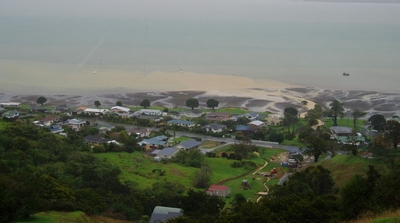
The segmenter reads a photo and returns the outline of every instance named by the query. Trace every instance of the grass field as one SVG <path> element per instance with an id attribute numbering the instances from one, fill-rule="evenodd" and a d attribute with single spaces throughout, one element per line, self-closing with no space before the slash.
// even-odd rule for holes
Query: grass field
<path id="1" fill-rule="evenodd" d="M 16 223 L 72 223 L 85 223 L 89 222 L 94 223 L 132 223 L 131 221 L 119 220 L 114 219 L 101 216 L 89 216 L 84 213 L 79 211 L 73 212 L 60 212 L 53 211 L 49 212 L 41 212 L 34 215 L 29 218 L 16 221 Z"/>
<path id="2" fill-rule="evenodd" d="M 10 123 L 9 122 L 1 121 L 0 122 L 0 130 L 2 130 L 6 128 Z"/>
<path id="3" fill-rule="evenodd" d="M 341 155 L 335 155 L 332 159 L 321 161 L 317 163 L 311 165 L 321 165 L 326 168 L 330 170 L 336 187 L 341 187 L 355 175 L 358 174 L 364 174 L 368 169 L 368 165 L 375 165 L 375 167 L 379 172 L 379 168 L 383 167 L 385 163 L 381 160 L 373 159 L 366 159 L 359 156 Z"/>

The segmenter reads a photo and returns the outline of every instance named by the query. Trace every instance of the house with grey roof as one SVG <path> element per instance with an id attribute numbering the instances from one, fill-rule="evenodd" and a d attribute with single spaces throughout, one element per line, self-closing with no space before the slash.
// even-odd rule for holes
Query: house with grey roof
<path id="1" fill-rule="evenodd" d="M 167 222 L 168 219 L 171 219 L 183 215 L 183 210 L 179 208 L 175 208 L 162 206 L 156 206 L 154 209 L 150 219 L 150 223 L 154 223 Z"/>
<path id="2" fill-rule="evenodd" d="M 336 139 L 338 143 L 345 144 L 354 144 L 358 145 L 363 142 L 365 142 L 365 138 L 360 134 L 362 133 L 353 133 L 353 132 L 352 128 L 348 127 L 340 126 L 332 126 L 331 128 L 330 126 L 331 135 L 331 139 Z"/>
<path id="3" fill-rule="evenodd" d="M 11 119 L 16 118 L 17 118 L 21 115 L 20 114 L 17 110 L 10 110 L 5 112 L 0 116 L 3 118 Z"/>
<path id="4" fill-rule="evenodd" d="M 185 141 L 176 146 L 177 148 L 182 149 L 187 149 L 185 150 L 194 149 L 198 149 L 201 144 L 201 142 L 194 140 L 196 139 L 191 139 L 186 141 Z"/>
<path id="5" fill-rule="evenodd" d="M 162 159 L 171 159 L 179 150 L 178 148 L 173 147 L 169 147 L 165 148 L 157 152 L 156 157 L 160 157 Z"/>
<path id="6" fill-rule="evenodd" d="M 82 127 L 86 126 L 86 123 L 87 122 L 76 119 L 69 119 L 64 122 L 64 125 L 68 125 L 69 126 L 75 131 L 80 131 Z"/>
<path id="7" fill-rule="evenodd" d="M 50 128 L 49 129 L 51 133 L 55 134 L 59 134 L 64 132 L 64 129 L 59 125 L 52 125 L 48 127 Z"/>
<path id="8" fill-rule="evenodd" d="M 168 137 L 164 135 L 162 135 L 148 139 L 144 139 L 138 143 L 145 151 L 147 151 L 151 149 L 156 149 L 161 147 L 165 147 L 167 145 Z"/>
<path id="9" fill-rule="evenodd" d="M 225 128 L 226 130 L 226 125 L 223 125 L 215 123 L 213 123 L 205 125 L 201 128 L 205 131 L 208 132 L 212 131 L 210 132 L 216 133 L 223 132 Z"/>
<path id="10" fill-rule="evenodd" d="M 168 125 L 174 125 L 188 127 L 194 127 L 195 125 L 195 123 L 191 121 L 182 120 L 176 119 L 174 119 L 167 122 Z"/>

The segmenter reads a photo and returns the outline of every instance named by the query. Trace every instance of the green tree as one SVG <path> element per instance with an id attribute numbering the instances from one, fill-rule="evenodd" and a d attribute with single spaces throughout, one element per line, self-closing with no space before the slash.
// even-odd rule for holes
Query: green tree
<path id="1" fill-rule="evenodd" d="M 327 140 L 323 138 L 322 133 L 319 131 L 314 131 L 305 138 L 305 141 L 307 146 L 304 150 L 305 153 L 314 156 L 314 162 L 318 162 L 319 156 L 328 151 L 328 147 Z"/>
<path id="2" fill-rule="evenodd" d="M 38 98 L 37 99 L 37 104 L 41 104 L 42 107 L 45 102 L 46 104 L 47 99 L 45 97 L 41 96 Z"/>
<path id="3" fill-rule="evenodd" d="M 145 108 L 145 109 L 150 106 L 150 101 L 148 99 L 144 99 L 140 104 L 140 106 Z"/>
<path id="4" fill-rule="evenodd" d="M 329 104 L 330 108 L 330 109 L 324 112 L 324 115 L 332 119 L 333 121 L 333 126 L 337 126 L 337 118 L 339 117 L 343 118 L 344 116 L 345 115 L 343 106 L 344 104 L 335 99 Z"/>
<path id="5" fill-rule="evenodd" d="M 384 127 L 386 137 L 388 138 L 392 145 L 392 148 L 395 149 L 397 148 L 400 141 L 400 123 L 396 121 L 392 120 L 388 120 L 390 121 L 387 121 Z"/>
<path id="6" fill-rule="evenodd" d="M 117 101 L 116 104 L 118 106 L 122 106 L 123 105 L 121 101 Z"/>
<path id="7" fill-rule="evenodd" d="M 186 106 L 191 108 L 193 110 L 196 106 L 196 108 L 199 107 L 199 101 L 195 98 L 190 98 L 186 100 Z"/>
<path id="8" fill-rule="evenodd" d="M 196 188 L 208 188 L 210 185 L 211 178 L 212 174 L 212 170 L 210 166 L 206 165 L 202 165 L 200 171 L 197 172 L 194 179 L 193 184 Z"/>
<path id="9" fill-rule="evenodd" d="M 364 112 L 363 112 L 357 109 L 356 109 L 352 112 L 351 117 L 352 115 L 353 119 L 354 130 L 357 131 L 357 120 L 363 117 L 368 113 Z"/>
<path id="10" fill-rule="evenodd" d="M 284 113 L 283 124 L 284 125 L 288 127 L 288 132 L 290 136 L 290 140 L 294 138 L 294 132 L 296 124 L 299 122 L 298 111 L 296 108 L 292 107 L 289 107 L 284 109 Z M 291 132 L 290 127 L 292 127 L 292 131 Z"/>
<path id="11" fill-rule="evenodd" d="M 321 106 L 317 104 L 315 104 L 313 109 L 309 110 L 306 115 L 305 118 L 308 122 L 311 127 L 319 122 L 317 120 L 321 118 L 322 114 L 323 111 Z"/>
<path id="12" fill-rule="evenodd" d="M 97 107 L 95 108 L 99 108 L 101 105 L 100 101 L 96 100 L 94 103 L 94 105 Z"/>
<path id="13" fill-rule="evenodd" d="M 386 122 L 386 120 L 384 116 L 380 114 L 374 114 L 376 115 L 372 115 L 368 120 L 371 124 L 373 129 L 379 131 L 383 130 L 383 128 Z"/>
<path id="14" fill-rule="evenodd" d="M 273 131 L 269 134 L 268 139 L 269 141 L 281 143 L 284 141 L 284 136 L 281 132 L 275 131 Z"/>
<path id="15" fill-rule="evenodd" d="M 208 108 L 212 108 L 213 111 L 215 107 L 218 107 L 219 103 L 218 101 L 212 98 L 213 99 L 208 99 L 206 103 Z"/>

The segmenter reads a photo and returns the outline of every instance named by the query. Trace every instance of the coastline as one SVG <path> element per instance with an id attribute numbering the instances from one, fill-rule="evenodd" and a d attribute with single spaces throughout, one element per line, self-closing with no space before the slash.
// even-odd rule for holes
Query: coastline
<path id="1" fill-rule="evenodd" d="M 81 105 L 92 107 L 95 100 L 99 100 L 103 107 L 113 107 L 118 100 L 122 101 L 125 106 L 138 106 L 143 99 L 149 99 L 152 105 L 166 107 L 185 107 L 185 101 L 192 97 L 199 99 L 200 107 L 206 107 L 206 101 L 211 98 L 219 100 L 219 107 L 238 107 L 248 109 L 249 111 L 262 112 L 282 113 L 285 107 L 296 107 L 303 118 L 306 111 L 313 108 L 316 103 L 327 109 L 333 98 L 341 101 L 347 111 L 346 117 L 354 109 L 359 109 L 365 111 L 370 115 L 379 113 L 387 116 L 400 115 L 400 95 L 396 93 L 388 93 L 372 91 L 339 90 L 323 89 L 316 87 L 297 86 L 274 80 L 263 79 L 257 80 L 245 77 L 231 75 L 201 74 L 186 72 L 182 73 L 152 72 L 145 75 L 138 73 L 129 74 L 124 72 L 114 73 L 110 71 L 84 75 L 63 77 L 57 81 L 46 81 L 47 75 L 26 78 L 22 84 L 7 84 L 14 90 L 3 90 L 0 94 L 0 102 L 18 102 L 34 106 L 38 96 L 46 96 L 48 105 L 65 104 L 70 107 L 77 107 Z M 62 79 L 76 79 L 75 82 L 68 82 Z M 307 101 L 307 105 L 302 105 L 301 101 Z M 7 89 L 3 83 L 2 89 Z M 28 87 L 26 83 L 31 83 Z"/>

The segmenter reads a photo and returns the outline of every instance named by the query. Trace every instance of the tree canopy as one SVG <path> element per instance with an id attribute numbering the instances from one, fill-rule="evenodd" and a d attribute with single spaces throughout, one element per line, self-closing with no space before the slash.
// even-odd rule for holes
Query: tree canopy
<path id="1" fill-rule="evenodd" d="M 199 107 L 199 101 L 195 98 L 190 98 L 186 100 L 186 106 L 191 108 L 193 110 L 196 106 L 196 108 Z"/>
<path id="2" fill-rule="evenodd" d="M 374 130 L 378 130 L 379 131 L 383 130 L 383 128 L 386 122 L 386 120 L 384 116 L 380 114 L 375 114 L 371 116 L 368 120 L 371 124 L 371 126 L 372 126 Z"/>
<path id="3" fill-rule="evenodd" d="M 121 101 L 117 101 L 116 104 L 118 106 L 122 106 L 123 105 Z"/>
<path id="4" fill-rule="evenodd" d="M 357 120 L 360 118 L 364 117 L 367 113 L 365 112 L 363 112 L 357 109 L 356 109 L 352 112 L 351 116 L 353 117 L 353 122 L 354 130 L 357 131 Z"/>
<path id="5" fill-rule="evenodd" d="M 144 99 L 140 104 L 140 106 L 146 108 L 150 106 L 150 101 L 148 99 Z"/>
<path id="6" fill-rule="evenodd" d="M 94 103 L 94 105 L 97 107 L 95 108 L 99 108 L 101 105 L 100 101 L 96 100 Z"/>
<path id="7" fill-rule="evenodd" d="M 328 110 L 324 112 L 325 116 L 330 117 L 333 121 L 333 126 L 337 126 L 337 118 L 341 117 L 342 118 L 344 117 L 345 113 L 344 114 L 345 109 L 343 107 L 344 104 L 335 99 L 328 105 L 330 106 L 329 110 Z"/>
<path id="8" fill-rule="evenodd" d="M 42 107 L 45 102 L 46 104 L 47 99 L 45 97 L 41 96 L 37 98 L 37 104 L 41 104 Z"/>
<path id="9" fill-rule="evenodd" d="M 215 107 L 218 107 L 219 103 L 218 101 L 212 98 L 213 99 L 208 99 L 206 103 L 208 108 L 212 108 L 213 111 Z"/>

